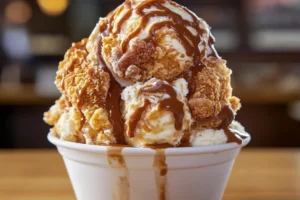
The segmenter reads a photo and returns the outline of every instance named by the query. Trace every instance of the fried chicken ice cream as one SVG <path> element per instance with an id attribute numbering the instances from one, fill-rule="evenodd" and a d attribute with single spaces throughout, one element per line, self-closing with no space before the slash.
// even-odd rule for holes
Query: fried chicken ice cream
<path id="1" fill-rule="evenodd" d="M 169 147 L 214 145 L 235 142 L 241 144 L 246 134 L 242 126 L 233 120 L 237 111 L 241 107 L 239 98 L 233 96 L 230 81 L 231 70 L 227 68 L 226 61 L 219 56 L 214 48 L 214 39 L 207 23 L 185 7 L 168 0 L 127 0 L 104 18 L 100 19 L 90 37 L 72 45 L 65 55 L 64 59 L 59 65 L 55 83 L 62 95 L 44 116 L 44 121 L 48 124 L 53 126 L 51 133 L 62 140 L 97 145 L 109 145 L 120 144 L 138 147 L 164 146 Z"/>

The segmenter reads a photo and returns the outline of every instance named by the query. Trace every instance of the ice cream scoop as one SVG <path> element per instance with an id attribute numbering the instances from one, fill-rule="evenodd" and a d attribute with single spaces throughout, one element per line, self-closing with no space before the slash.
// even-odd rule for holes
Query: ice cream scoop
<path id="1" fill-rule="evenodd" d="M 138 83 L 125 89 L 122 94 L 122 98 L 124 101 L 124 113 L 126 136 L 127 143 L 132 146 L 139 147 L 156 144 L 168 144 L 171 146 L 176 146 L 180 145 L 181 141 L 184 137 L 186 131 L 189 131 L 192 120 L 186 100 L 184 96 L 187 91 L 184 79 L 178 79 L 176 84 L 170 85 L 168 82 L 159 80 L 153 78 L 143 84 Z"/>
<path id="2" fill-rule="evenodd" d="M 138 81 L 145 81 L 152 77 L 168 81 L 173 79 L 184 71 L 193 66 L 198 66 L 201 61 L 211 56 L 219 57 L 213 47 L 214 39 L 210 33 L 210 29 L 206 22 L 198 17 L 188 9 L 171 1 L 159 0 L 150 0 L 146 1 L 136 0 L 127 1 L 113 11 L 105 18 L 101 18 L 92 35 L 101 35 L 100 41 L 102 48 L 100 49 L 103 59 L 119 83 L 124 86 L 131 84 Z M 94 43 L 99 37 L 93 36 L 88 43 Z M 88 45 L 98 48 L 100 46 Z M 90 51 L 96 51 L 91 48 Z"/>

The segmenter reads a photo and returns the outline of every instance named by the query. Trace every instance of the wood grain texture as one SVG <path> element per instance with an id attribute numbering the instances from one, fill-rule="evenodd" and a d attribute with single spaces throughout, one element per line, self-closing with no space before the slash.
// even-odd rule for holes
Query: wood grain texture
<path id="1" fill-rule="evenodd" d="M 230 179 L 223 200 L 300 200 L 300 149 L 244 149 L 237 159 Z M 62 160 L 59 154 L 53 150 L 28 150 L 6 151 L 1 150 L 0 155 L 0 199 L 7 200 L 74 200 L 75 198 Z"/>

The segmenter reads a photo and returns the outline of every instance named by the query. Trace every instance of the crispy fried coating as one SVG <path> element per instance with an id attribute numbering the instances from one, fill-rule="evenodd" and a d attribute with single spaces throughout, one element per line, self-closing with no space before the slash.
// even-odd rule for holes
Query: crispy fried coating
<path id="1" fill-rule="evenodd" d="M 214 128 L 219 126 L 222 121 L 216 117 L 220 112 L 224 106 L 231 106 L 234 111 L 237 111 L 240 107 L 240 100 L 236 97 L 232 97 L 232 90 L 231 86 L 230 81 L 231 70 L 226 67 L 226 61 L 221 59 L 215 58 L 208 58 L 204 59 L 204 63 L 205 67 L 201 71 L 197 73 L 190 85 L 191 90 L 190 93 L 189 105 L 194 119 L 197 127 L 202 128 Z"/>
<path id="2" fill-rule="evenodd" d="M 72 44 L 72 46 L 65 55 L 64 60 L 60 62 L 58 69 L 55 83 L 57 87 L 63 95 L 60 99 L 56 101 L 55 105 L 51 107 L 49 111 L 44 114 L 44 121 L 50 125 L 54 125 L 54 128 L 51 130 L 53 134 L 65 140 L 69 141 L 82 142 L 92 144 L 106 144 L 115 143 L 116 141 L 111 131 L 111 126 L 106 109 L 104 108 L 104 104 L 109 89 L 110 79 L 110 75 L 98 67 L 98 62 L 94 59 L 95 57 L 86 50 L 86 46 L 87 40 L 85 39 L 80 42 Z"/>
<path id="3" fill-rule="evenodd" d="M 98 67 L 97 62 L 96 64 L 88 57 L 88 53 L 85 47 L 87 40 L 83 40 L 78 43 L 74 43 L 70 49 L 67 52 L 63 61 L 59 65 L 58 72 L 57 70 L 56 84 L 58 88 L 65 96 L 68 101 L 74 106 L 83 109 L 93 107 L 96 105 L 100 106 L 101 102 L 105 101 L 108 91 L 110 78 L 109 74 L 105 72 Z"/>
<path id="4" fill-rule="evenodd" d="M 241 106 L 240 99 L 234 96 L 232 96 L 231 98 L 230 96 L 229 102 L 230 100 L 231 107 L 235 113 L 236 112 L 241 108 Z"/>
<path id="5" fill-rule="evenodd" d="M 57 100 L 56 100 L 54 105 L 50 107 L 49 111 L 45 112 L 44 115 L 43 120 L 48 124 L 52 126 L 54 126 L 57 122 L 59 119 L 61 115 L 64 111 L 67 105 L 67 103 L 63 95 Z"/>
<path id="6" fill-rule="evenodd" d="M 128 79 L 132 81 L 137 81 L 143 78 L 146 78 L 146 72 L 142 66 L 148 62 L 151 62 L 153 65 L 153 55 L 155 48 L 153 42 L 147 42 L 138 38 L 133 39 L 131 42 L 130 48 L 127 53 L 123 55 L 121 46 L 121 42 L 118 38 L 110 37 L 106 37 L 102 39 L 103 45 L 102 54 L 104 59 L 111 65 L 114 72 L 120 77 Z"/>
<path id="7" fill-rule="evenodd" d="M 48 124 L 54 127 L 50 130 L 52 134 L 67 141 L 70 141 L 82 143 L 86 140 L 84 138 L 81 133 L 80 135 L 81 118 L 81 114 L 78 110 L 73 107 L 69 108 L 67 105 L 67 102 L 64 96 L 62 95 L 49 110 L 49 111 L 44 113 L 44 121 Z"/>

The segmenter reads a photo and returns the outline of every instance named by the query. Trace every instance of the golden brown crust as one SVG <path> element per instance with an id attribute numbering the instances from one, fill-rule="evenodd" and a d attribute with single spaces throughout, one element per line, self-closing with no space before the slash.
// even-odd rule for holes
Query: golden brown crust
<path id="1" fill-rule="evenodd" d="M 213 116 L 215 112 L 214 111 L 214 106 L 213 101 L 207 99 L 199 98 L 193 98 L 188 101 L 192 114 L 197 122 L 197 118 L 200 119 L 207 118 Z"/>
<path id="2" fill-rule="evenodd" d="M 111 125 L 109 122 L 108 115 L 105 109 L 101 108 L 92 108 L 89 110 L 84 110 L 84 113 L 83 113 L 86 119 L 86 120 L 91 127 L 93 129 L 97 131 L 102 131 L 106 130 L 111 129 Z"/>
<path id="3" fill-rule="evenodd" d="M 230 100 L 231 107 L 235 113 L 236 112 L 241 108 L 241 106 L 240 99 L 234 96 L 232 96 L 231 98 L 230 96 L 229 102 Z"/>
<path id="4" fill-rule="evenodd" d="M 232 89 L 230 84 L 230 80 L 231 70 L 226 67 L 226 61 L 221 59 L 215 58 L 207 58 L 203 60 L 205 67 L 195 76 L 190 84 L 190 94 L 189 105 L 194 119 L 198 128 L 209 127 L 215 128 L 220 125 L 221 121 L 215 117 L 220 113 L 220 112 L 224 106 L 231 105 L 234 111 L 238 110 L 240 104 L 237 98 L 232 98 Z M 208 118 L 210 119 L 204 123 L 201 119 L 205 119 Z"/>
<path id="5" fill-rule="evenodd" d="M 56 80 L 56 84 L 59 89 L 66 97 L 69 102 L 74 106 L 81 108 L 91 107 L 95 105 L 101 106 L 100 105 L 101 102 L 105 101 L 108 92 L 110 79 L 109 74 L 102 70 L 90 60 L 89 61 L 88 53 L 85 48 L 86 40 L 81 41 L 83 42 L 76 43 L 69 49 L 65 56 L 64 61 L 60 62 L 59 67 L 57 74 Z"/>
<path id="6" fill-rule="evenodd" d="M 49 111 L 44 114 L 44 121 L 50 125 L 54 125 L 54 127 L 51 131 L 53 134 L 65 140 L 79 142 L 86 142 L 87 137 L 89 143 L 99 143 L 99 138 L 106 138 L 110 139 L 115 137 L 110 133 L 111 125 L 108 119 L 107 112 L 104 107 L 104 103 L 109 89 L 110 79 L 110 75 L 98 67 L 98 62 L 96 62 L 93 55 L 88 53 L 85 47 L 86 47 L 87 40 L 85 39 L 80 42 L 74 43 L 65 55 L 64 60 L 59 65 L 55 83 L 63 95 L 59 100 L 57 100 L 55 105 L 51 107 Z M 104 133 L 105 130 L 108 133 Z M 95 135 L 92 138 L 91 135 Z M 70 133 L 65 133 L 66 131 Z"/>
<path id="7" fill-rule="evenodd" d="M 193 62 L 191 57 L 190 60 L 187 56 L 179 52 L 176 48 L 165 44 L 169 44 L 166 41 L 166 36 L 167 34 L 169 38 L 177 39 L 178 37 L 177 33 L 174 31 L 168 30 L 167 32 L 165 31 L 157 31 L 156 33 L 155 42 L 153 43 L 157 44 L 155 50 L 154 54 L 155 62 L 153 66 L 149 65 L 149 64 L 144 66 L 149 73 L 150 76 L 163 80 L 173 80 L 180 74 L 186 70 L 193 65 Z"/>
<path id="8" fill-rule="evenodd" d="M 59 120 L 60 116 L 64 111 L 67 105 L 67 103 L 63 95 L 59 98 L 59 99 L 55 101 L 55 103 L 48 111 L 44 113 L 44 116 L 43 120 L 49 125 L 54 126 L 57 122 Z"/>
<path id="9" fill-rule="evenodd" d="M 121 78 L 125 78 L 131 81 L 139 81 L 145 79 L 145 75 L 146 75 L 142 66 L 146 63 L 152 63 L 153 59 L 153 54 L 155 50 L 155 45 L 154 47 L 153 41 L 145 41 L 138 38 L 132 40 L 130 44 L 130 48 L 127 50 L 126 54 L 123 54 L 120 41 L 119 41 L 113 37 L 106 37 L 102 39 L 103 45 L 102 53 L 103 57 L 108 63 L 112 68 L 115 73 Z"/>

